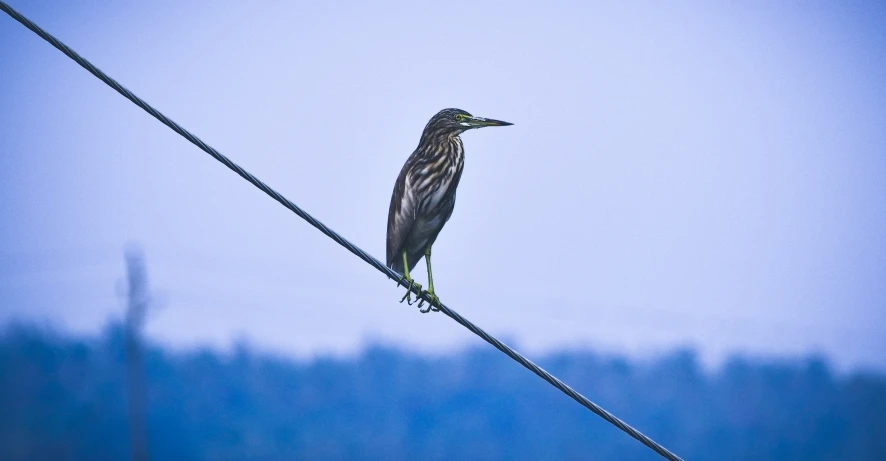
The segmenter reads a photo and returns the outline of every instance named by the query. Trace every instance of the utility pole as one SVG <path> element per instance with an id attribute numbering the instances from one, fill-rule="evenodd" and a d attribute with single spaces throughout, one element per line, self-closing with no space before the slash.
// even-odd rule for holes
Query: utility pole
<path id="1" fill-rule="evenodd" d="M 146 391 L 142 336 L 145 316 L 150 300 L 144 257 L 140 249 L 133 247 L 126 251 L 125 255 L 127 275 L 127 307 L 125 319 L 125 348 L 126 358 L 131 456 L 131 461 L 150 461 L 147 436 Z"/>

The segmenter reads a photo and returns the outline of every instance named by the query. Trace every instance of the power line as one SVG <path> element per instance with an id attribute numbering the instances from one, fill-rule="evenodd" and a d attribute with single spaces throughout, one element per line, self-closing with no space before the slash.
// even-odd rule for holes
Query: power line
<path id="1" fill-rule="evenodd" d="M 367 263 L 392 279 L 397 280 L 398 285 L 409 288 L 409 284 L 404 282 L 402 275 L 389 268 L 332 230 L 245 170 L 139 98 L 60 41 L 0 0 L 0 8 L 14 19 L 41 37 L 109 86 L 167 126 L 258 188 Z M 481 329 L 445 305 L 440 305 L 440 311 L 454 320 L 593 412 L 664 457 L 673 461 L 683 461 L 678 456 L 591 401 L 543 369 Z M 430 304 L 430 298 L 412 286 L 413 293 Z"/>

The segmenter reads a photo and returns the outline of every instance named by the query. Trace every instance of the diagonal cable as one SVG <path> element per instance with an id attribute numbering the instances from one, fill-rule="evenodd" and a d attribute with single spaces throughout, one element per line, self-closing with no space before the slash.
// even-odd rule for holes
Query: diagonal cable
<path id="1" fill-rule="evenodd" d="M 388 267 L 332 230 L 235 163 L 132 93 L 63 43 L 0 0 L 0 9 L 48 42 L 71 59 L 126 98 L 233 171 L 367 263 L 389 277 L 398 281 L 399 285 L 409 288 L 402 275 Z M 441 304 L 439 310 L 585 407 L 664 457 L 672 461 L 683 461 L 678 456 L 591 401 L 543 369 L 446 306 Z M 429 297 L 413 287 L 413 292 L 427 303 L 432 302 Z"/>

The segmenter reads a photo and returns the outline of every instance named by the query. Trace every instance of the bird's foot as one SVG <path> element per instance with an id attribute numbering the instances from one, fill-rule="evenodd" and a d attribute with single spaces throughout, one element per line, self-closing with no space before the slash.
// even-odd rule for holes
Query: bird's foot
<path id="1" fill-rule="evenodd" d="M 433 291 L 426 291 L 421 294 L 423 295 L 427 294 L 430 299 L 427 308 L 423 309 L 422 310 L 422 306 L 425 301 L 423 296 L 420 297 L 420 301 L 418 305 L 420 312 L 425 313 L 432 311 L 436 312 L 440 310 L 441 302 L 439 298 Z"/>
<path id="2" fill-rule="evenodd" d="M 406 301 L 408 305 L 412 305 L 413 303 L 411 296 L 412 294 L 413 287 L 416 287 L 420 293 L 422 288 L 420 284 L 415 283 L 413 279 L 404 277 L 402 280 L 408 282 L 409 282 L 406 293 L 400 301 L 400 303 Z"/>

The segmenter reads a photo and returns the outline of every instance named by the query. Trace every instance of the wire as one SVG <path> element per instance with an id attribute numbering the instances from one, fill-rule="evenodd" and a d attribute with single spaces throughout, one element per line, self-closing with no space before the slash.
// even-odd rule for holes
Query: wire
<path id="1" fill-rule="evenodd" d="M 397 280 L 399 285 L 409 288 L 402 275 L 389 268 L 332 230 L 248 172 L 161 113 L 125 88 L 67 46 L 0 0 L 0 9 L 45 40 L 109 86 L 167 126 L 258 188 L 361 259 L 392 279 Z M 440 305 L 439 310 L 567 395 L 582 405 L 667 459 L 674 461 L 683 461 L 678 456 L 591 401 L 543 369 L 446 306 Z M 427 302 L 431 302 L 430 298 L 413 286 L 412 291 Z"/>

